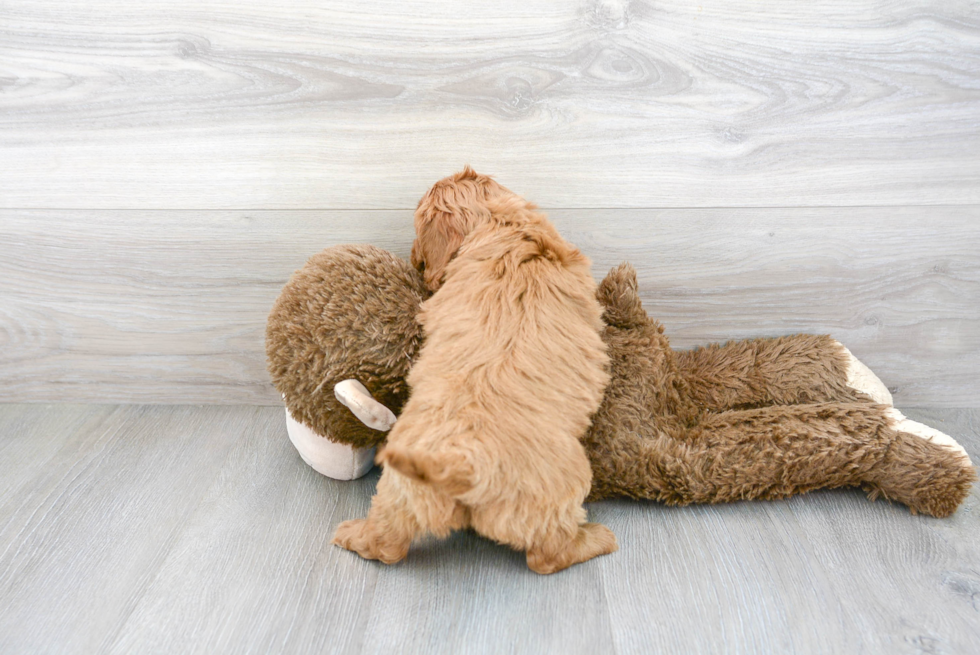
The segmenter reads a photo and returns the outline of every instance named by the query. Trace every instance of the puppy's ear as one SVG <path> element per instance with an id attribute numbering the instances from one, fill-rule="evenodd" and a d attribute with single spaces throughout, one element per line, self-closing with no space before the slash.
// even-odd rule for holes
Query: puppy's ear
<path id="1" fill-rule="evenodd" d="M 424 275 L 424 283 L 429 290 L 435 291 L 441 286 L 446 268 L 461 246 L 465 237 L 465 218 L 462 214 L 437 211 L 432 211 L 416 217 L 416 230 L 417 236 L 412 249 L 412 262 Z"/>
<path id="2" fill-rule="evenodd" d="M 424 272 L 424 260 L 418 240 L 417 238 L 412 245 L 410 259 L 411 265 L 420 272 Z"/>

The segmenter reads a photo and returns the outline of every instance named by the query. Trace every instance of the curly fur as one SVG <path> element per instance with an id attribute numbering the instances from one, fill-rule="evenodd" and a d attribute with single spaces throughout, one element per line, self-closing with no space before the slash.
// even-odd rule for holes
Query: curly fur
<path id="1" fill-rule="evenodd" d="M 548 574 L 617 548 L 614 536 L 605 526 L 586 523 L 582 504 L 590 489 L 591 471 L 581 440 L 608 384 L 608 359 L 599 333 L 603 326 L 588 259 L 559 236 L 552 224 L 529 203 L 513 194 L 489 195 L 468 211 L 433 214 L 428 208 L 467 197 L 456 185 L 471 181 L 457 176 L 430 194 L 417 213 L 418 238 L 413 253 L 431 285 L 440 288 L 418 313 L 427 340 L 408 377 L 411 395 L 377 460 L 385 467 L 367 519 L 340 525 L 334 542 L 369 558 L 392 562 L 405 554 L 416 535 L 471 527 L 484 536 L 526 552 L 529 568 Z"/>
<path id="2" fill-rule="evenodd" d="M 461 246 L 466 235 L 489 219 L 487 204 L 491 199 L 515 197 L 513 193 L 488 176 L 478 174 L 467 165 L 462 171 L 437 182 L 419 201 L 414 218 L 417 237 L 413 243 L 410 263 L 423 273 L 426 287 L 432 291 L 437 290 L 442 283 L 448 265 Z"/>

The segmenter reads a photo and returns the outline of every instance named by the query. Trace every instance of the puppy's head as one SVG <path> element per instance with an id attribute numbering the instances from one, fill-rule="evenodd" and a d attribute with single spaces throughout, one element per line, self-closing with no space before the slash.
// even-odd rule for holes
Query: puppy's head
<path id="1" fill-rule="evenodd" d="M 446 267 L 458 251 L 466 236 L 479 225 L 490 218 L 487 201 L 496 197 L 514 194 L 488 176 L 478 174 L 467 165 L 463 171 L 442 179 L 429 189 L 420 201 L 415 212 L 416 238 L 412 246 L 411 262 L 419 270 L 423 272 L 425 285 L 434 292 L 441 286 Z"/>

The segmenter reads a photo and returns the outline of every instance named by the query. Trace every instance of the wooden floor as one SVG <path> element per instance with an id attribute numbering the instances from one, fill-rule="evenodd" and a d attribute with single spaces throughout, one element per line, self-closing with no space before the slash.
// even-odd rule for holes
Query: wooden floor
<path id="1" fill-rule="evenodd" d="M 607 523 L 618 535 L 621 551 L 545 578 L 527 571 L 522 555 L 468 533 L 414 547 L 406 561 L 391 567 L 363 560 L 328 543 L 338 522 L 365 514 L 378 474 L 350 483 L 321 478 L 300 461 L 287 439 L 280 408 L 213 406 L 0 405 L 0 652 L 7 653 L 622 653 L 971 653 L 980 641 L 980 490 L 976 489 L 956 515 L 945 520 L 911 516 L 903 506 L 867 501 L 858 490 L 823 491 L 785 501 L 675 508 L 617 500 L 590 505 L 591 519 Z M 980 410 L 924 409 L 905 413 L 956 436 L 975 460 L 980 459 Z"/>

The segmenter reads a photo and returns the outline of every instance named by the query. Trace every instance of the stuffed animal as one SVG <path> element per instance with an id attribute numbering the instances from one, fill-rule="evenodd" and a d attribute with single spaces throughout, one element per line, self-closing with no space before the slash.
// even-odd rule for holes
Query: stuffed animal
<path id="1" fill-rule="evenodd" d="M 967 453 L 950 436 L 908 419 L 891 406 L 889 390 L 841 344 L 828 336 L 803 335 L 735 342 L 683 351 L 672 351 L 662 326 L 642 309 L 634 269 L 625 263 L 612 270 L 599 286 L 612 378 L 583 442 L 594 472 L 590 500 L 617 497 L 655 500 L 673 505 L 787 497 L 814 489 L 850 486 L 864 487 L 871 499 L 880 497 L 904 503 L 913 511 L 943 517 L 951 515 L 968 494 L 976 475 Z M 407 397 L 406 375 L 424 337 L 415 317 L 428 294 L 421 276 L 409 263 L 372 246 L 337 246 L 315 256 L 292 277 L 277 300 L 267 323 L 266 348 L 272 381 L 285 400 L 290 437 L 305 461 L 322 473 L 340 479 L 358 478 L 372 466 L 373 448 L 381 444 Z"/>
<path id="2" fill-rule="evenodd" d="M 328 249 L 312 257 L 301 270 L 295 272 L 276 301 L 267 323 L 266 344 L 268 367 L 274 383 L 286 404 L 287 429 L 290 439 L 308 465 L 328 477 L 344 480 L 359 478 L 374 466 L 374 450 L 396 419 L 388 406 L 399 412 L 408 396 L 407 373 L 422 341 L 422 328 L 415 319 L 421 303 L 429 295 L 418 272 L 407 262 L 373 246 L 342 246 Z"/>

